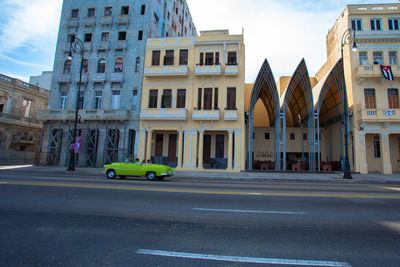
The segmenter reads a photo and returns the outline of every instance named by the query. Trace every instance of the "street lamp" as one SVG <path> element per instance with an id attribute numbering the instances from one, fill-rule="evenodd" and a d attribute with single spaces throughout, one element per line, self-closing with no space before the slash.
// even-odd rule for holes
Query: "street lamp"
<path id="1" fill-rule="evenodd" d="M 355 30 L 348 28 L 344 33 L 342 37 L 341 44 L 341 54 L 343 74 L 344 90 L 343 99 L 344 97 L 344 127 L 345 135 L 344 133 L 345 141 L 345 162 L 343 179 L 352 179 L 351 170 L 350 172 L 349 151 L 348 135 L 349 113 L 349 109 L 348 104 L 346 84 L 344 72 L 344 67 L 343 50 L 344 46 L 349 44 L 353 41 L 352 51 L 357 51 L 357 48 L 355 34 Z"/>
<path id="2" fill-rule="evenodd" d="M 71 40 L 70 45 L 70 50 L 68 55 L 68 59 L 72 60 L 72 55 L 73 53 L 78 54 L 80 54 L 81 58 L 80 71 L 80 75 L 77 94 L 76 101 L 75 117 L 72 137 L 74 143 L 76 142 L 77 130 L 78 117 L 79 105 L 80 90 L 82 77 L 82 73 L 84 57 L 84 44 L 80 39 L 75 37 L 75 38 Z M 75 171 L 75 155 L 73 146 L 69 147 L 69 152 L 70 156 L 67 171 Z"/>

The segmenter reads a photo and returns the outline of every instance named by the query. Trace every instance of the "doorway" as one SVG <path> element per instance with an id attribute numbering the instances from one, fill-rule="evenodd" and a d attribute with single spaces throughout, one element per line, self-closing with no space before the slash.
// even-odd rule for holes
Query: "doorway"
<path id="1" fill-rule="evenodd" d="M 169 137 L 168 155 L 168 163 L 175 163 L 177 162 L 176 158 L 177 134 L 170 134 Z"/>

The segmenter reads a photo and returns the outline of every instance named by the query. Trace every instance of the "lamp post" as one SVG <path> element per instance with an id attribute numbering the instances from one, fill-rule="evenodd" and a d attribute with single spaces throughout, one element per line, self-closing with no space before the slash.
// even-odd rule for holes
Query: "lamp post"
<path id="1" fill-rule="evenodd" d="M 72 55 L 73 53 L 78 54 L 80 54 L 81 58 L 80 71 L 80 75 L 77 94 L 76 101 L 75 117 L 72 137 L 74 143 L 76 142 L 77 130 L 78 117 L 80 92 L 82 77 L 82 73 L 84 57 L 84 45 L 82 41 L 78 38 L 75 37 L 70 43 L 70 51 L 68 57 L 71 61 L 72 59 Z M 71 146 L 69 152 L 70 156 L 67 171 L 75 171 L 75 155 L 73 146 Z"/>
<path id="2" fill-rule="evenodd" d="M 349 136 L 348 137 L 349 111 L 346 84 L 344 72 L 344 65 L 343 50 L 344 46 L 349 44 L 353 41 L 352 51 L 357 51 L 357 48 L 355 35 L 355 31 L 350 28 L 343 33 L 343 35 L 341 41 L 341 53 L 343 73 L 344 92 L 343 96 L 344 100 L 344 128 L 345 134 L 344 132 L 345 144 L 345 163 L 344 170 L 343 179 L 352 179 L 351 170 L 350 172 L 349 151 L 349 147 L 348 149 L 349 144 L 348 140 Z"/>

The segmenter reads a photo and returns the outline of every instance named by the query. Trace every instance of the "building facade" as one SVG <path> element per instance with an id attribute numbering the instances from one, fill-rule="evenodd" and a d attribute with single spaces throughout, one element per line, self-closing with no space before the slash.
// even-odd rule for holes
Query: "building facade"
<path id="1" fill-rule="evenodd" d="M 139 144 L 139 151 L 138 155 L 140 160 L 150 160 L 182 169 L 219 169 L 239 171 L 245 168 L 244 82 L 245 78 L 245 49 L 243 35 L 230 35 L 226 29 L 218 31 L 203 31 L 198 37 L 149 39 L 147 42 L 140 121 Z"/>
<path id="2" fill-rule="evenodd" d="M 33 163 L 35 153 L 40 143 L 42 128 L 42 123 L 36 120 L 37 110 L 47 108 L 48 102 L 49 92 L 43 88 L 0 74 L 0 164 L 27 163 Z"/>
<path id="3" fill-rule="evenodd" d="M 35 76 L 31 76 L 29 82 L 29 83 L 45 89 L 48 90 L 50 90 L 52 78 L 52 71 L 43 71 L 41 75 Z"/>
<path id="4" fill-rule="evenodd" d="M 45 122 L 45 137 L 41 146 L 42 164 L 53 165 L 67 165 L 69 150 L 74 141 L 72 132 L 75 116 L 75 110 L 78 102 L 79 113 L 78 136 L 83 137 L 83 151 L 77 158 L 77 166 L 102 166 L 107 163 L 122 160 L 128 156 L 135 157 L 137 152 L 140 104 L 146 39 L 150 37 L 183 36 L 195 36 L 196 32 L 186 0 L 141 0 L 133 1 L 119 0 L 107 1 L 91 0 L 87 1 L 73 0 L 64 0 L 63 4 L 50 93 L 49 109 L 39 112 L 39 119 Z M 72 42 L 77 38 L 82 39 L 84 46 L 81 84 L 79 97 L 78 90 L 80 75 L 81 59 L 79 54 L 73 54 L 72 61 L 68 58 Z"/>

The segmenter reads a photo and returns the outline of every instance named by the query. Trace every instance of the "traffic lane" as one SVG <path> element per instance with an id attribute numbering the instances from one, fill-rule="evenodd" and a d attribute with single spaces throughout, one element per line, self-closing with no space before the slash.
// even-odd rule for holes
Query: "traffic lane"
<path id="1" fill-rule="evenodd" d="M 138 250 L 161 250 L 165 251 L 248 257 L 300 260 L 313 260 L 346 262 L 354 266 L 398 266 L 400 262 L 398 251 L 400 244 L 398 236 L 384 228 L 351 226 L 344 228 L 326 227 L 322 229 L 307 226 L 297 227 L 286 224 L 267 227 L 263 225 L 258 226 L 200 223 L 115 217 L 26 211 L 5 211 L 0 211 L 6 219 L 0 221 L 1 234 L 0 245 L 0 264 L 9 266 L 16 261 L 21 265 L 83 265 L 88 266 L 111 265 L 162 266 L 232 266 L 231 262 L 220 262 L 155 256 L 138 254 Z M 252 266 L 241 263 L 236 266 Z"/>
<path id="2" fill-rule="evenodd" d="M 62 188 L 28 186 L 0 185 L 0 208 L 15 210 L 25 210 L 70 213 L 145 219 L 160 219 L 173 221 L 244 225 L 255 225 L 278 226 L 283 223 L 288 223 L 301 226 L 306 225 L 317 227 L 325 227 L 325 225 L 334 225 L 344 228 L 354 224 L 366 226 L 374 225 L 387 227 L 391 223 L 396 223 L 400 221 L 400 215 L 398 211 L 400 200 L 382 199 L 297 197 L 276 197 L 196 194 L 134 191 L 75 188 Z"/>

